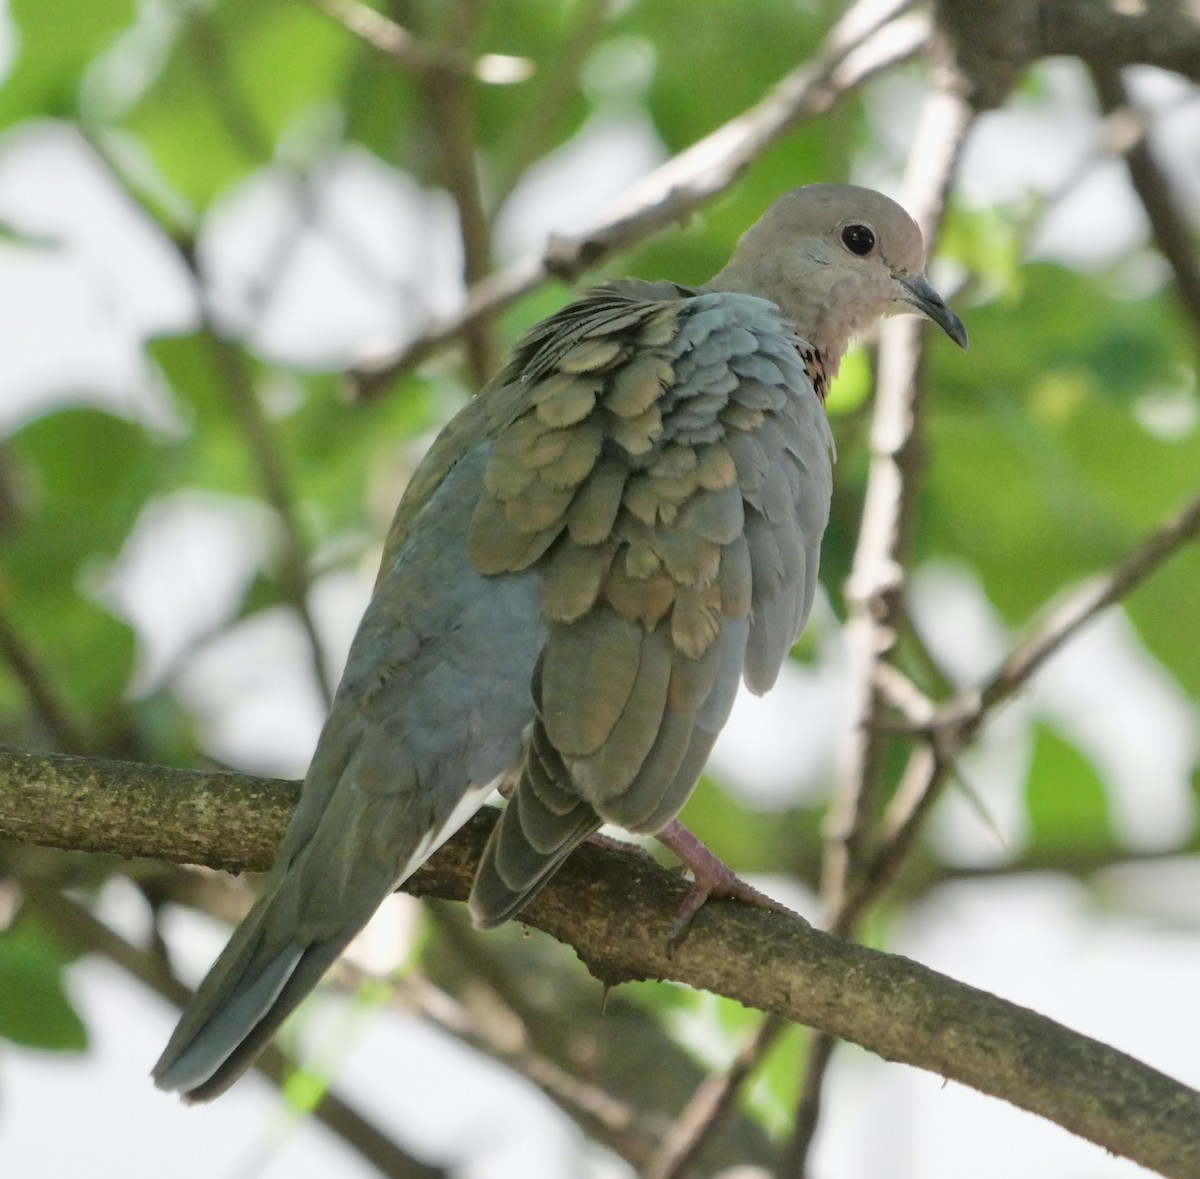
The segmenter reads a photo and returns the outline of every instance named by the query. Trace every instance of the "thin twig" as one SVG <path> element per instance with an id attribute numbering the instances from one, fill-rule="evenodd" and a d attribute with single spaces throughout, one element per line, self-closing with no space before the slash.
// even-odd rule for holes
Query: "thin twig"
<path id="1" fill-rule="evenodd" d="M 360 39 L 401 66 L 419 74 L 432 73 L 474 78 L 485 83 L 508 84 L 526 80 L 533 71 L 532 63 L 525 58 L 499 54 L 486 54 L 474 59 L 451 44 L 434 44 L 422 40 L 398 23 L 357 0 L 310 0 L 314 5 Z"/>
<path id="2" fill-rule="evenodd" d="M 436 925 L 445 945 L 456 958 L 456 974 L 485 988 L 494 1003 L 499 1005 L 524 1027 L 530 1045 L 538 1052 L 549 1057 L 554 1057 L 555 1040 L 552 1028 L 527 999 L 522 977 L 506 966 L 460 917 L 452 911 L 453 907 L 440 902 L 431 902 L 425 907 L 429 917 Z"/>
<path id="3" fill-rule="evenodd" d="M 398 1009 L 416 1014 L 533 1084 L 589 1134 L 637 1168 L 644 1166 L 663 1127 L 652 1123 L 640 1112 L 598 1086 L 580 1079 L 528 1045 L 526 1025 L 508 1010 L 504 1028 L 498 1028 L 495 1022 L 478 1019 L 452 996 L 415 972 L 392 980 L 394 1004 Z M 345 961 L 339 967 L 339 972 L 348 969 Z M 347 973 L 352 981 L 360 972 Z"/>
<path id="4" fill-rule="evenodd" d="M 815 1034 L 809 1037 L 808 1051 L 801 1081 L 801 1089 L 793 1121 L 793 1131 L 787 1146 L 787 1156 L 782 1172 L 783 1176 L 805 1176 L 808 1172 L 808 1162 L 820 1120 L 824 1079 L 838 1040 L 826 1034 Z"/>
<path id="5" fill-rule="evenodd" d="M 492 179 L 493 204 L 498 214 L 532 163 L 542 157 L 554 142 L 567 114 L 572 94 L 579 84 L 580 72 L 587 57 L 603 32 L 614 7 L 614 0 L 580 0 L 573 25 L 555 49 L 553 61 L 544 64 L 524 96 L 526 107 L 524 116 L 516 121 L 508 143 L 495 154 L 501 175 Z"/>
<path id="6" fill-rule="evenodd" d="M 1200 538 L 1200 494 L 1143 541 L 1131 554 L 1106 574 L 1084 585 L 1050 613 L 1028 637 L 1014 648 L 998 669 L 980 688 L 965 691 L 940 708 L 928 727 L 929 739 L 914 750 L 885 817 L 883 841 L 846 906 L 854 913 L 893 878 L 954 767 L 954 757 L 971 742 L 993 713 L 1022 689 L 1043 664 L 1101 612 L 1125 599 L 1184 546 Z"/>
<path id="7" fill-rule="evenodd" d="M 892 650 L 902 618 L 899 606 L 903 592 L 912 513 L 923 463 L 921 358 L 923 335 L 919 323 L 909 317 L 886 322 L 882 336 L 871 442 L 872 455 L 859 538 L 846 591 L 848 607 L 847 641 L 854 655 L 856 692 L 853 736 L 829 818 L 829 841 L 823 895 L 830 914 L 835 914 L 872 837 L 885 739 L 872 722 L 886 710 L 878 670 Z M 909 161 L 905 203 L 921 225 L 931 250 L 958 152 L 971 123 L 971 111 L 952 80 L 927 98 Z"/>
<path id="8" fill-rule="evenodd" d="M 295 612 L 306 635 L 311 667 L 326 709 L 331 705 L 334 691 L 323 644 L 308 600 L 311 587 L 307 545 L 299 521 L 290 483 L 284 468 L 275 433 L 268 422 L 243 353 L 237 346 L 219 335 L 208 320 L 207 336 L 230 409 L 241 430 L 258 473 L 265 497 L 274 510 L 284 532 L 280 570 L 284 596 Z"/>
<path id="9" fill-rule="evenodd" d="M 856 667 L 854 728 L 830 811 L 822 885 L 827 930 L 849 936 L 869 899 L 879 894 L 858 884 L 876 837 L 886 735 L 875 722 L 890 705 L 881 670 L 892 652 L 903 616 L 899 606 L 905 584 L 912 516 L 923 465 L 922 335 L 918 324 L 908 318 L 887 322 L 881 338 L 875 407 L 871 436 L 872 455 L 860 532 L 846 594 L 849 610 L 846 634 Z M 932 252 L 958 155 L 974 117 L 955 76 L 945 67 L 940 86 L 926 99 L 908 162 L 905 203 L 916 219 Z M 835 1047 L 826 1032 L 811 1036 L 789 1150 L 789 1176 L 805 1177 L 820 1115 L 823 1083 Z"/>
<path id="10" fill-rule="evenodd" d="M 944 708 L 943 717 L 957 726 L 968 725 L 967 735 L 972 735 L 969 725 L 977 724 L 1000 704 L 1020 691 L 1036 671 L 1073 636 L 1108 607 L 1125 599 L 1185 545 L 1200 538 L 1200 494 L 1197 494 L 1111 570 L 1084 585 L 1048 614 L 1040 625 L 1012 651 L 993 675 L 973 694 L 969 693 Z"/>
<path id="11" fill-rule="evenodd" d="M 481 281 L 491 270 L 491 227 L 484 207 L 476 159 L 476 141 L 469 77 L 459 72 L 432 72 L 421 75 L 420 84 L 442 180 L 455 202 L 463 251 L 463 277 L 468 288 Z M 475 386 L 480 389 L 491 376 L 496 363 L 491 315 L 481 315 L 463 329 L 469 373 Z M 447 45 L 470 44 L 474 39 L 479 10 L 475 0 L 459 0 L 451 8 L 444 35 Z"/>
<path id="12" fill-rule="evenodd" d="M 333 687 L 323 644 L 308 602 L 311 585 L 308 548 L 300 525 L 291 488 L 276 437 L 264 413 L 246 358 L 238 346 L 223 335 L 209 302 L 208 287 L 197 260 L 194 237 L 183 227 L 162 220 L 161 211 L 151 210 L 141 198 L 141 192 L 100 136 L 82 133 L 97 160 L 130 201 L 154 219 L 192 277 L 200 306 L 201 324 L 231 410 L 242 431 L 265 496 L 278 517 L 285 537 L 281 556 L 282 591 L 289 605 L 294 609 L 305 633 L 315 680 L 327 710 L 332 700 Z"/>
<path id="13" fill-rule="evenodd" d="M 24 691 L 33 712 L 52 739 L 62 752 L 82 754 L 91 750 L 91 743 L 84 729 L 73 714 L 68 702 L 61 697 L 39 658 L 16 629 L 4 611 L 0 610 L 0 651 Z"/>
<path id="14" fill-rule="evenodd" d="M 645 1172 L 646 1179 L 680 1179 L 688 1173 L 702 1151 L 730 1114 L 742 1085 L 781 1033 L 790 1026 L 788 1021 L 776 1015 L 766 1015 L 746 1039 L 730 1066 L 724 1072 L 711 1074 L 696 1089 L 687 1105 L 669 1129 Z"/>
<path id="15" fill-rule="evenodd" d="M 238 148 L 248 161 L 256 165 L 268 163 L 272 157 L 274 146 L 273 138 L 263 126 L 235 68 L 230 61 L 225 31 L 219 27 L 206 10 L 197 7 L 189 10 L 188 29 L 182 43 L 195 59 L 196 72 L 202 86 L 209 92 L 211 111 L 218 124 L 222 126 L 231 144 Z"/>
<path id="16" fill-rule="evenodd" d="M 713 902 L 698 914 L 685 945 L 669 954 L 664 937 L 689 886 L 646 859 L 584 844 L 570 856 L 548 887 L 522 912 L 523 921 L 574 947 L 591 972 L 608 987 L 635 978 L 671 979 L 848 1039 L 889 1060 L 916 1065 L 1034 1112 L 1095 1143 L 1173 1179 L 1194 1179 L 1200 1172 L 1200 1094 L 1125 1054 L 1041 1016 L 904 959 L 821 932 L 797 919 L 732 903 Z M 262 868 L 272 860 L 296 797 L 295 785 L 239 776 L 190 773 L 162 767 L 0 751 L 0 839 Z M 476 814 L 405 886 L 407 890 L 462 900 L 468 895 L 478 858 L 494 824 L 494 812 Z"/>
<path id="17" fill-rule="evenodd" d="M 1147 136 L 1144 132 L 1145 118 L 1133 108 L 1119 71 L 1115 68 L 1093 65 L 1091 70 L 1093 81 L 1102 106 L 1111 123 L 1123 116 L 1133 124 L 1134 133 L 1122 147 L 1131 182 L 1147 214 L 1155 242 L 1173 271 L 1177 296 L 1192 326 L 1195 344 L 1200 350 L 1200 263 L 1197 259 L 1193 229 L 1178 206 L 1169 182 L 1156 160 Z"/>
<path id="18" fill-rule="evenodd" d="M 368 398 L 381 395 L 401 373 L 406 372 L 481 318 L 495 313 L 555 277 L 570 281 L 605 259 L 682 220 L 727 187 L 770 146 L 805 121 L 826 112 L 842 94 L 919 53 L 932 31 L 928 16 L 916 13 L 898 16 L 908 1 L 884 0 L 882 14 L 880 0 L 861 0 L 830 34 L 814 60 L 785 77 L 765 99 L 676 156 L 633 186 L 619 204 L 606 210 L 591 228 L 577 234 L 553 236 L 542 254 L 525 258 L 473 285 L 460 311 L 431 325 L 392 359 L 348 374 L 352 395 Z"/>
<path id="19" fill-rule="evenodd" d="M 77 903 L 62 895 L 30 890 L 27 903 L 71 945 L 85 952 L 97 952 L 181 1009 L 192 997 L 191 989 L 163 970 L 159 956 L 134 946 Z M 348 1145 L 390 1179 L 448 1179 L 445 1170 L 416 1160 L 337 1094 L 328 1089 L 312 1112 L 312 1116 L 335 1132 Z M 281 1052 L 271 1044 L 252 1066 L 275 1085 L 282 1085 L 293 1068 Z"/>

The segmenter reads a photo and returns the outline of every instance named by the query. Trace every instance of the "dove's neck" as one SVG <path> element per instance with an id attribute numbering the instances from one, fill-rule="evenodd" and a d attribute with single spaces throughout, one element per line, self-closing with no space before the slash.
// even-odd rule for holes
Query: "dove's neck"
<path id="1" fill-rule="evenodd" d="M 869 325 L 870 320 L 853 313 L 859 303 L 845 287 L 854 277 L 834 267 L 817 267 L 801 276 L 788 273 L 787 263 L 781 258 L 755 257 L 753 267 L 744 265 L 736 253 L 728 265 L 704 286 L 704 290 L 743 293 L 766 299 L 776 304 L 804 342 L 810 346 L 826 379 L 835 375 L 852 337 Z"/>

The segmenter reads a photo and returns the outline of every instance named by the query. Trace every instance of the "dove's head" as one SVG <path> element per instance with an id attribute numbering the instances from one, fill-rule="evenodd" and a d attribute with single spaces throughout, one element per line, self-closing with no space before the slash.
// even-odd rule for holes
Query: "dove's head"
<path id="1" fill-rule="evenodd" d="M 734 290 L 769 299 L 781 308 L 805 340 L 820 350 L 830 368 L 835 369 L 850 339 L 882 317 L 907 312 L 920 314 L 938 324 L 958 345 L 967 347 L 967 330 L 924 277 L 925 253 L 920 228 L 900 205 L 876 191 L 850 185 L 814 184 L 784 193 L 742 237 L 728 265 L 706 287 L 712 290 Z"/>

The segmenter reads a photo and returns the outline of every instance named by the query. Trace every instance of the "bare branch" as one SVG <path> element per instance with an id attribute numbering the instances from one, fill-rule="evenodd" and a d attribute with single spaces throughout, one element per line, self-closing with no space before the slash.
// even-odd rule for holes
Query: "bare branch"
<path id="1" fill-rule="evenodd" d="M 886 4 L 883 13 L 862 29 L 865 15 L 876 16 L 880 0 L 862 0 L 830 34 L 816 59 L 785 77 L 765 99 L 673 158 L 632 187 L 618 205 L 608 209 L 592 228 L 577 234 L 551 237 L 542 256 L 527 257 L 473 285 L 461 311 L 434 324 L 393 359 L 348 374 L 355 396 L 366 398 L 381 395 L 394 380 L 480 319 L 501 309 L 555 277 L 570 281 L 605 259 L 682 220 L 729 185 L 772 144 L 805 121 L 826 112 L 840 96 L 879 73 L 917 54 L 930 34 L 930 24 L 922 15 L 894 16 L 903 5 Z"/>
<path id="2" fill-rule="evenodd" d="M 977 734 L 996 709 L 1019 692 L 1045 662 L 1103 610 L 1123 600 L 1150 577 L 1178 550 L 1200 537 L 1200 495 L 1196 496 L 1112 570 L 1082 587 L 1049 614 L 1039 627 L 1012 651 L 999 668 L 979 689 L 967 690 L 939 709 L 925 730 L 926 740 L 914 750 L 884 821 L 884 838 L 853 894 L 846 900 L 846 911 L 856 914 L 891 880 L 912 847 L 923 822 L 954 769 L 954 758 Z"/>
<path id="3" fill-rule="evenodd" d="M 356 36 L 403 67 L 418 73 L 441 73 L 474 78 L 485 83 L 506 84 L 523 81 L 533 73 L 533 64 L 526 58 L 497 54 L 487 54 L 475 59 L 449 45 L 432 44 L 421 40 L 398 23 L 358 0 L 311 0 L 314 5 Z"/>
<path id="4" fill-rule="evenodd" d="M 1109 69 L 1136 64 L 1155 65 L 1200 82 L 1200 25 L 1189 5 L 1157 1 L 1100 5 L 1091 0 L 936 0 L 937 23 L 954 44 L 955 57 L 975 87 L 971 100 L 980 110 L 1000 105 L 1024 71 L 1044 57 L 1070 55 Z"/>
<path id="5" fill-rule="evenodd" d="M 886 321 L 882 335 L 871 441 L 872 453 L 861 527 L 846 593 L 849 613 L 845 632 L 855 668 L 855 708 L 852 734 L 827 822 L 828 835 L 821 883 L 829 930 L 849 936 L 866 904 L 878 891 L 858 887 L 860 875 L 875 845 L 886 735 L 877 723 L 890 703 L 881 683 L 881 671 L 892 652 L 904 616 L 901 608 L 913 508 L 923 467 L 921 326 L 910 318 Z M 973 118 L 956 75 L 944 66 L 939 86 L 927 97 L 908 162 L 905 205 L 918 221 L 931 253 L 958 155 Z M 821 1109 L 822 1080 L 834 1050 L 827 1036 L 817 1034 L 810 1043 L 789 1154 L 792 1175 L 804 1176 Z"/>
<path id="6" fill-rule="evenodd" d="M 1178 512 L 1147 537 L 1132 553 L 1111 570 L 1080 588 L 1047 616 L 1040 626 L 1012 651 L 998 670 L 975 694 L 968 694 L 941 710 L 943 720 L 965 728 L 958 742 L 974 734 L 974 727 L 999 705 L 1017 693 L 1049 658 L 1102 611 L 1128 597 L 1132 591 L 1145 582 L 1180 549 L 1200 537 L 1200 493 Z"/>
<path id="7" fill-rule="evenodd" d="M 441 177 L 455 202 L 463 251 L 463 277 L 468 287 L 482 280 L 491 270 L 491 228 L 483 202 L 476 160 L 476 139 L 469 78 L 461 73 L 440 72 L 423 74 L 420 83 Z M 491 315 L 479 317 L 464 328 L 468 366 L 473 383 L 481 388 L 491 376 L 496 364 Z M 478 7 L 469 0 L 459 0 L 450 8 L 450 18 L 444 35 L 448 45 L 472 43 Z"/>
<path id="8" fill-rule="evenodd" d="M 57 746 L 64 752 L 83 753 L 90 749 L 91 743 L 85 729 L 79 724 L 68 703 L 61 695 L 35 652 L 29 647 L 4 610 L 0 609 L 0 652 L 24 692 L 33 713 Z"/>
<path id="9" fill-rule="evenodd" d="M 1169 182 L 1156 160 L 1145 131 L 1145 120 L 1132 106 L 1119 71 L 1104 67 L 1092 67 L 1092 77 L 1103 108 L 1111 123 L 1118 120 L 1131 124 L 1132 135 L 1128 136 L 1123 152 L 1130 179 L 1149 218 L 1155 242 L 1174 273 L 1176 293 L 1184 311 L 1191 323 L 1194 343 L 1200 350 L 1200 264 L 1197 260 L 1193 231 L 1177 204 Z"/>
<path id="10" fill-rule="evenodd" d="M 284 596 L 295 612 L 306 635 L 311 667 L 326 709 L 331 705 L 334 691 L 321 638 L 308 600 L 311 583 L 308 558 L 309 548 L 300 525 L 292 490 L 275 434 L 267 420 L 244 355 L 239 348 L 219 334 L 208 319 L 206 332 L 230 410 L 244 437 L 267 501 L 273 509 L 283 529 L 284 542 L 281 548 L 281 577 Z"/>
<path id="11" fill-rule="evenodd" d="M 883 714 L 887 703 L 879 685 L 879 669 L 893 647 L 899 623 L 912 512 L 922 466 L 921 325 L 909 316 L 884 323 L 871 437 L 872 455 L 859 538 L 846 591 L 849 613 L 847 637 L 856 666 L 856 703 L 852 743 L 829 820 L 830 840 L 823 894 L 835 914 L 856 867 L 861 864 L 875 818 L 875 799 L 880 783 L 883 736 L 872 721 Z M 931 250 L 958 152 L 973 119 L 952 78 L 927 99 L 909 161 L 905 203 L 921 225 Z"/>
<path id="12" fill-rule="evenodd" d="M 745 1041 L 731 1065 L 724 1072 L 711 1075 L 697 1088 L 688 1104 L 667 1133 L 645 1173 L 647 1179 L 681 1179 L 688 1174 L 702 1151 L 732 1111 L 742 1085 L 781 1033 L 789 1026 L 787 1020 L 775 1015 L 767 1015 Z"/>
<path id="13" fill-rule="evenodd" d="M 191 999 L 191 990 L 164 971 L 159 956 L 134 946 L 77 903 L 60 894 L 33 892 L 28 901 L 66 943 L 83 952 L 98 952 L 180 1009 Z M 385 1175 L 397 1179 L 447 1179 L 445 1170 L 417 1161 L 336 1093 L 327 1090 L 311 1114 Z M 252 1066 L 275 1085 L 282 1085 L 293 1067 L 274 1045 L 270 1045 Z"/>
<path id="14" fill-rule="evenodd" d="M 166 224 L 143 199 L 138 189 L 100 135 L 81 133 L 96 159 L 129 200 L 155 220 L 193 279 L 200 308 L 203 331 L 211 349 L 233 417 L 241 429 L 266 497 L 279 519 L 284 536 L 281 559 L 282 588 L 285 599 L 297 614 L 307 639 L 313 675 L 327 709 L 332 701 L 333 691 L 323 644 L 307 601 L 311 583 L 308 546 L 299 523 L 293 493 L 275 434 L 266 418 L 247 361 L 239 346 L 225 337 L 209 303 L 207 286 L 197 262 L 194 239 L 182 227 Z"/>
<path id="15" fill-rule="evenodd" d="M 800 920 L 725 902 L 713 902 L 698 914 L 685 945 L 669 954 L 665 937 L 688 885 L 644 856 L 586 844 L 575 852 L 551 885 L 526 910 L 525 922 L 574 947 L 592 974 L 610 987 L 634 979 L 673 979 L 857 1043 L 888 1060 L 913 1064 L 1010 1102 L 1172 1179 L 1193 1179 L 1200 1170 L 1200 1094 L 1126 1055 L 1045 1018 L 908 961 L 819 932 Z M 246 868 L 266 868 L 280 839 L 296 794 L 295 784 L 84 759 L 7 752 L 0 760 L 0 838 Z M 405 886 L 412 891 L 463 900 L 495 815 L 480 813 Z"/>
<path id="16" fill-rule="evenodd" d="M 821 1116 L 824 1080 L 838 1041 L 828 1034 L 815 1034 L 810 1037 L 792 1131 L 788 1146 L 787 1158 L 781 1175 L 804 1178 L 808 1173 L 809 1158 Z"/>
<path id="17" fill-rule="evenodd" d="M 598 1086 L 583 1080 L 528 1046 L 525 1026 L 514 1016 L 508 1023 L 506 1036 L 490 1023 L 478 1019 L 452 996 L 413 972 L 395 982 L 395 1005 L 419 1015 L 491 1059 L 501 1063 L 538 1088 L 591 1137 L 603 1143 L 635 1167 L 648 1161 L 659 1127 L 649 1124 L 643 1113 Z"/>

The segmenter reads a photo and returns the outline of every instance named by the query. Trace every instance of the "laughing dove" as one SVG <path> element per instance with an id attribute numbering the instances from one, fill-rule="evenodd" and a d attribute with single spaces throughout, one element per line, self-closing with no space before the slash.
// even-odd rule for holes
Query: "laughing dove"
<path id="1" fill-rule="evenodd" d="M 404 495 L 387 541 L 376 587 L 266 888 L 200 987 L 153 1072 L 160 1087 L 209 1100 L 235 1081 L 388 895 L 456 831 L 500 782 L 514 789 L 482 857 L 469 904 L 476 925 L 489 928 L 511 918 L 544 886 L 573 848 L 607 822 L 637 833 L 656 833 L 673 821 L 694 787 L 742 681 L 755 694 L 770 689 L 811 610 L 830 501 L 832 436 L 822 407 L 826 390 L 851 337 L 886 315 L 917 311 L 965 347 L 966 330 L 925 279 L 920 230 L 903 209 L 877 192 L 847 186 L 815 185 L 787 192 L 743 237 L 726 268 L 700 288 L 624 279 L 590 291 L 526 333 L 503 370 L 436 440 Z"/>

